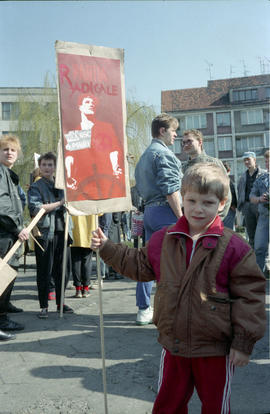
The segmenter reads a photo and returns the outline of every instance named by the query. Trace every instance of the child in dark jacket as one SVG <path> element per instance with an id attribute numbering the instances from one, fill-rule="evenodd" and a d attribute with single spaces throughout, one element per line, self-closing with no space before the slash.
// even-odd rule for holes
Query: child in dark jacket
<path id="1" fill-rule="evenodd" d="M 114 244 L 106 238 L 100 229 L 93 232 L 92 249 L 100 248 L 100 254 L 104 261 L 120 273 L 137 281 L 157 280 L 157 289 L 154 302 L 154 321 L 159 332 L 159 341 L 163 347 L 161 358 L 158 391 L 153 410 L 153 414 L 187 414 L 188 409 L 187 405 L 195 386 L 202 404 L 202 414 L 230 414 L 230 401 L 231 383 L 234 367 L 247 365 L 255 342 L 263 336 L 266 324 L 265 304 L 265 278 L 257 265 L 253 250 L 243 239 L 231 230 L 224 227 L 217 213 L 224 207 L 229 189 L 229 180 L 221 168 L 213 164 L 203 163 L 189 168 L 183 177 L 181 191 L 183 201 L 184 215 L 174 225 L 154 233 L 146 247 L 136 250 L 121 244 Z"/>

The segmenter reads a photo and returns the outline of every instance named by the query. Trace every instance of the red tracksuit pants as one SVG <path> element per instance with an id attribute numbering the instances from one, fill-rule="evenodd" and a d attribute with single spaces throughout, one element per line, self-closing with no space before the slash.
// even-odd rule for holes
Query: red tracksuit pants
<path id="1" fill-rule="evenodd" d="M 188 414 L 188 403 L 193 393 L 195 386 L 202 405 L 201 414 L 230 414 L 230 401 L 231 385 L 234 369 L 232 364 L 230 364 L 228 356 L 210 357 L 186 358 L 172 355 L 163 348 L 161 356 L 159 379 L 158 392 L 153 409 L 152 414 Z"/>

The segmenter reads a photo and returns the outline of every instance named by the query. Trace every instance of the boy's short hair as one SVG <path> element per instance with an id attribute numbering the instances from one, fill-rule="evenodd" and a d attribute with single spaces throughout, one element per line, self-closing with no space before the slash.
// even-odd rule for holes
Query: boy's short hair
<path id="1" fill-rule="evenodd" d="M 40 167 L 42 160 L 53 160 L 54 162 L 55 167 L 56 165 L 56 158 L 55 154 L 51 152 L 48 152 L 42 155 L 38 158 L 38 164 Z"/>
<path id="2" fill-rule="evenodd" d="M 268 150 L 266 150 L 264 154 L 264 158 L 268 158 L 269 160 L 270 151 Z"/>
<path id="3" fill-rule="evenodd" d="M 229 189 L 229 178 L 221 167 L 213 163 L 198 163 L 188 168 L 183 177 L 182 182 L 181 191 L 181 195 L 184 196 L 187 191 L 193 191 L 202 194 L 212 193 L 216 195 L 219 200 L 222 201 L 226 199 L 228 195 Z"/>
<path id="4" fill-rule="evenodd" d="M 12 145 L 17 151 L 18 152 L 22 151 L 21 150 L 21 146 L 19 138 L 16 136 L 11 134 L 2 135 L 2 136 L 0 140 L 0 149 L 3 149 L 8 144 Z"/>
<path id="5" fill-rule="evenodd" d="M 151 129 L 152 137 L 154 138 L 158 138 L 160 134 L 159 129 L 160 131 L 160 128 L 164 127 L 165 129 L 166 130 L 173 126 L 176 130 L 178 128 L 179 124 L 178 120 L 170 115 L 166 113 L 161 113 L 160 115 L 156 116 L 153 120 L 151 125 Z"/>
<path id="6" fill-rule="evenodd" d="M 194 129 L 188 129 L 190 130 L 186 130 L 183 132 L 183 136 L 193 135 L 197 140 L 201 140 L 203 143 L 203 135 L 200 130 Z"/>

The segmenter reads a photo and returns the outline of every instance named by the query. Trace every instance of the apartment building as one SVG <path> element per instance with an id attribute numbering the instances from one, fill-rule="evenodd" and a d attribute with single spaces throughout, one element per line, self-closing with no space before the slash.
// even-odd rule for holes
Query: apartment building
<path id="1" fill-rule="evenodd" d="M 0 87 L 0 134 L 6 134 L 12 132 L 16 132 L 16 119 L 18 115 L 19 107 L 19 103 L 21 99 L 34 105 L 37 103 L 44 103 L 44 104 L 56 101 L 56 94 L 54 88 L 47 88 L 39 87 L 27 88 L 19 87 L 21 88 L 13 87 Z"/>
<path id="2" fill-rule="evenodd" d="M 258 164 L 264 167 L 263 153 L 269 148 L 270 129 L 269 124 L 270 84 L 270 74 L 208 81 L 207 87 L 161 91 L 161 107 L 163 112 L 169 113 L 179 120 L 178 136 L 172 149 L 181 160 L 185 160 L 186 156 L 181 150 L 181 140 L 184 130 L 193 128 L 201 130 L 204 136 L 204 148 L 207 153 L 224 161 L 228 161 L 231 167 L 231 173 L 236 183 L 245 169 L 242 158 L 243 153 L 248 150 L 256 153 Z"/>

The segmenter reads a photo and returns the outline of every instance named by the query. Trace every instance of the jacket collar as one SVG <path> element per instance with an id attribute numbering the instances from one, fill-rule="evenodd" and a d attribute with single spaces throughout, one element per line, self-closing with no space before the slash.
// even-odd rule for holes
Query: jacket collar
<path id="1" fill-rule="evenodd" d="M 201 159 L 199 158 L 204 158 L 206 155 L 207 157 L 207 155 L 204 149 L 202 149 L 201 153 L 196 156 L 195 158 L 190 158 L 190 156 L 188 160 L 191 161 L 196 160 L 196 163 L 200 161 L 197 161 Z"/>
<path id="2" fill-rule="evenodd" d="M 169 148 L 167 146 L 161 139 L 157 138 L 153 138 L 152 141 L 152 143 L 156 142 L 154 143 L 159 143 L 160 144 L 166 148 Z"/>
<path id="3" fill-rule="evenodd" d="M 202 239 L 202 243 L 205 248 L 215 248 L 219 237 L 223 234 L 224 225 L 219 216 L 217 216 L 214 221 L 206 231 L 206 232 L 201 235 L 198 240 Z M 188 222 L 185 216 L 182 216 L 173 227 L 168 230 L 168 234 L 176 235 L 181 234 L 191 238 L 189 232 L 189 227 Z"/>
<path id="4" fill-rule="evenodd" d="M 0 164 L 3 168 L 9 175 L 14 184 L 17 185 L 19 184 L 19 178 L 17 174 L 12 170 L 3 164 L 1 162 Z"/>

